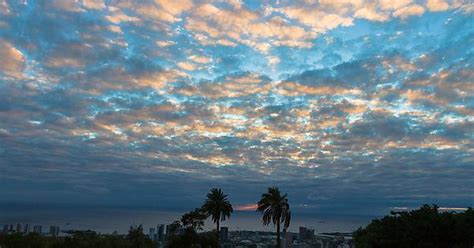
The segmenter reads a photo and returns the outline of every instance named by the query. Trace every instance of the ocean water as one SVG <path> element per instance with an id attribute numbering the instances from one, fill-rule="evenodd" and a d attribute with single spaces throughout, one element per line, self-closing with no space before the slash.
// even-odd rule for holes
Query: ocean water
<path id="1" fill-rule="evenodd" d="M 184 212 L 178 211 L 173 211 L 138 209 L 134 209 L 94 207 L 48 207 L 0 206 L 0 225 L 9 224 L 30 224 L 31 230 L 33 225 L 43 225 L 43 232 L 49 231 L 49 226 L 54 225 L 59 226 L 61 230 L 73 229 L 88 230 L 93 230 L 102 233 L 111 233 L 115 231 L 119 233 L 126 233 L 131 225 L 143 225 L 145 232 L 151 227 L 156 227 L 157 224 L 168 224 L 179 219 Z M 303 226 L 314 229 L 316 233 L 327 232 L 350 232 L 356 230 L 358 227 L 367 225 L 374 217 L 368 216 L 351 216 L 347 215 L 343 216 L 332 215 L 304 214 L 292 213 L 292 219 L 289 231 L 298 232 L 298 227 Z M 220 226 L 227 226 L 231 230 L 251 230 L 274 231 L 273 225 L 263 226 L 261 222 L 261 217 L 258 213 L 251 211 L 234 211 L 230 219 L 223 222 Z M 205 224 L 205 229 L 212 229 L 215 225 L 208 220 Z"/>

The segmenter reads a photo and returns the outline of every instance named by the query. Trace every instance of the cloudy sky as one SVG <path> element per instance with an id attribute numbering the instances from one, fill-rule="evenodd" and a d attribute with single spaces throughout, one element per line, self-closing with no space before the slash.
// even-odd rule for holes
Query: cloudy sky
<path id="1" fill-rule="evenodd" d="M 474 206 L 474 6 L 470 1 L 414 0 L 225 1 L 187 0 L 0 0 L 0 187 L 1 203 L 77 204 L 186 209 L 200 205 L 206 193 L 212 186 L 222 187 L 236 206 L 254 203 L 268 186 L 276 185 L 286 192 L 295 211 L 324 212 L 382 212 L 392 207 L 416 207 L 423 203 L 435 203 L 448 207 Z"/>

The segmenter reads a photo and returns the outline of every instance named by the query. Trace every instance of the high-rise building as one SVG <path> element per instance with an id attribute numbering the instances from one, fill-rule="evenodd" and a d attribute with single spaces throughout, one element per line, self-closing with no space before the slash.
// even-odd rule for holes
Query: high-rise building
<path id="1" fill-rule="evenodd" d="M 290 235 L 288 235 L 289 233 L 285 231 L 287 230 L 283 230 L 283 232 L 281 234 L 282 238 L 281 239 L 281 248 L 287 248 L 291 247 L 291 244 L 288 236 Z"/>
<path id="2" fill-rule="evenodd" d="M 302 240 L 301 241 L 305 240 L 309 240 L 314 238 L 314 231 L 313 229 L 309 229 L 305 227 L 299 227 L 299 231 L 298 240 Z"/>
<path id="3" fill-rule="evenodd" d="M 14 232 L 14 228 L 13 224 L 10 224 L 9 228 L 9 232 L 12 232 L 10 233 Z"/>
<path id="4" fill-rule="evenodd" d="M 42 233 L 42 226 L 40 225 L 36 225 L 34 226 L 33 227 L 33 232 L 40 234 Z"/>
<path id="5" fill-rule="evenodd" d="M 158 240 L 162 240 L 164 239 L 165 231 L 165 226 L 163 224 L 159 224 L 158 226 L 157 224 L 157 238 Z"/>
<path id="6" fill-rule="evenodd" d="M 292 246 L 292 244 L 295 238 L 293 234 L 293 233 L 288 232 L 285 230 L 283 230 L 282 235 L 281 247 L 284 248 L 291 248 Z"/>
<path id="7" fill-rule="evenodd" d="M 8 224 L 4 224 L 3 229 L 3 233 L 8 233 L 9 225 Z"/>
<path id="8" fill-rule="evenodd" d="M 16 227 L 16 231 L 17 233 L 21 233 L 22 231 L 22 225 L 18 223 Z"/>
<path id="9" fill-rule="evenodd" d="M 221 227 L 220 232 L 220 240 L 221 242 L 225 242 L 228 241 L 228 227 Z"/>
<path id="10" fill-rule="evenodd" d="M 57 226 L 52 226 L 51 225 L 49 234 L 54 237 L 57 237 L 59 234 L 59 227 Z"/>
<path id="11" fill-rule="evenodd" d="M 30 225 L 29 224 L 25 224 L 24 227 L 24 231 L 22 231 L 26 234 L 28 234 L 30 231 Z"/>
<path id="12" fill-rule="evenodd" d="M 151 240 L 154 241 L 155 241 L 155 237 L 156 239 L 155 234 L 155 228 L 150 228 L 149 231 L 149 235 L 148 235 Z"/>

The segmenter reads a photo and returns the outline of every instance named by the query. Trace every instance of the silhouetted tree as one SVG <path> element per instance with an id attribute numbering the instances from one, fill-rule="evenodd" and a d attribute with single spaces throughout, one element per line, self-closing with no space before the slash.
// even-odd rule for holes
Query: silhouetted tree
<path id="1" fill-rule="evenodd" d="M 474 247 L 474 212 L 471 207 L 464 212 L 459 212 L 439 211 L 438 206 L 434 205 L 424 205 L 419 209 L 408 212 L 391 212 L 391 214 L 381 219 L 375 219 L 366 228 L 359 228 L 353 235 L 355 246 L 359 248 L 385 247 L 389 248 L 394 247 L 414 247 L 455 248 Z"/>
<path id="2" fill-rule="evenodd" d="M 191 228 L 191 229 L 196 231 L 204 229 L 203 228 L 205 219 L 207 218 L 206 214 L 204 213 L 202 209 L 197 208 L 187 213 L 182 216 L 181 221 L 183 225 L 183 227 L 187 228 Z"/>
<path id="3" fill-rule="evenodd" d="M 67 233 L 72 236 L 64 237 L 43 236 L 37 233 L 21 234 L 22 233 L 8 234 L 0 233 L 0 247 L 5 248 L 83 248 L 134 248 L 139 247 L 152 248 L 153 244 L 152 241 L 142 234 L 141 236 L 134 226 L 132 233 L 125 238 L 120 235 L 98 234 L 93 231 L 71 231 Z M 135 240 L 141 240 L 141 241 L 134 243 Z"/>
<path id="4" fill-rule="evenodd" d="M 186 229 L 184 232 L 177 235 L 173 235 L 168 238 L 167 244 L 166 248 L 191 248 L 195 247 L 208 248 L 217 248 L 218 246 L 216 236 L 214 232 L 208 232 L 198 233 L 190 231 L 190 229 Z"/>
<path id="5" fill-rule="evenodd" d="M 185 214 L 181 217 L 181 224 L 179 221 L 175 221 L 172 225 L 177 229 L 183 227 L 179 232 L 173 231 L 173 234 L 168 238 L 167 247 L 170 248 L 196 247 L 215 248 L 219 247 L 217 241 L 213 232 L 198 233 L 197 230 L 202 230 L 204 225 L 204 221 L 207 217 L 207 216 L 202 209 L 197 208 Z"/>
<path id="6" fill-rule="evenodd" d="M 262 194 L 262 197 L 257 206 L 257 211 L 262 213 L 262 221 L 265 226 L 272 222 L 277 228 L 277 247 L 279 248 L 281 243 L 280 238 L 280 223 L 284 223 L 284 228 L 285 230 L 289 227 L 291 218 L 291 214 L 289 205 L 287 197 L 287 194 L 282 195 L 277 187 L 269 187 L 267 193 Z"/>
<path id="7" fill-rule="evenodd" d="M 180 221 L 177 220 L 175 221 L 169 225 L 169 231 L 171 235 L 177 234 L 177 233 L 182 226 Z"/>
<path id="8" fill-rule="evenodd" d="M 203 212 L 209 217 L 210 215 L 213 221 L 217 227 L 217 240 L 219 244 L 220 221 L 224 221 L 229 218 L 233 211 L 232 206 L 227 197 L 220 188 L 214 188 L 207 194 L 207 198 L 205 202 L 202 207 Z"/>
<path id="9" fill-rule="evenodd" d="M 147 238 L 143 231 L 143 229 L 142 225 L 138 225 L 140 226 L 130 226 L 130 228 L 128 232 L 127 238 L 131 243 L 132 247 L 136 248 L 140 248 L 151 247 L 150 244 L 151 240 Z"/>

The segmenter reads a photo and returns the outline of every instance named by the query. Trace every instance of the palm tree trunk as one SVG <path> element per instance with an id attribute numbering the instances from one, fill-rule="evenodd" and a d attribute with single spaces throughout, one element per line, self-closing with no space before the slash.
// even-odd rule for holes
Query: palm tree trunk
<path id="1" fill-rule="evenodd" d="M 220 235 L 220 221 L 217 221 L 217 239 L 218 247 L 220 247 L 220 241 L 219 243 Z"/>
<path id="2" fill-rule="evenodd" d="M 277 221 L 277 248 L 281 248 L 280 233 L 280 218 L 278 218 Z"/>

